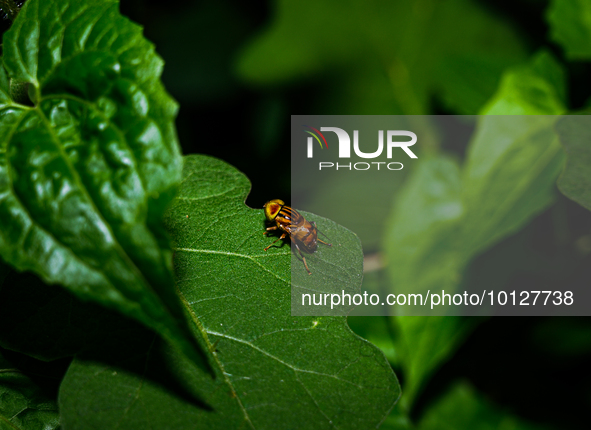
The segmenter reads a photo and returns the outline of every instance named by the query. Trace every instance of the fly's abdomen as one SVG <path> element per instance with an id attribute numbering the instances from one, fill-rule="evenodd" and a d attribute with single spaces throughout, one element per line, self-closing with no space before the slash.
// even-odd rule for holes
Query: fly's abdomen
<path id="1" fill-rule="evenodd" d="M 304 246 L 307 251 L 311 253 L 317 250 L 317 234 L 316 229 L 309 223 L 305 223 L 308 225 L 299 227 L 296 236 L 298 239 Z"/>

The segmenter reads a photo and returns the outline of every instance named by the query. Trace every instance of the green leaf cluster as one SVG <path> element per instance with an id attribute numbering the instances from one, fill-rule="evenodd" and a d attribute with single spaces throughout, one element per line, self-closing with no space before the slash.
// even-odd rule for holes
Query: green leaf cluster
<path id="1" fill-rule="evenodd" d="M 361 291 L 363 254 L 358 236 L 328 219 L 303 211 L 306 218 L 317 223 L 334 244 L 306 257 L 313 275 L 307 275 L 299 258 L 282 241 L 264 251 L 275 238 L 262 235 L 266 227 L 263 211 L 245 205 L 251 185 L 246 175 L 217 158 L 195 155 L 182 158 L 175 127 L 178 107 L 161 82 L 163 62 L 137 25 L 121 15 L 116 0 L 28 0 L 3 36 L 0 76 L 0 429 L 174 428 L 415 429 L 545 428 L 490 400 L 469 382 L 455 380 L 437 392 L 429 391 L 435 375 L 479 329 L 482 318 L 397 316 L 364 319 L 339 317 L 291 317 L 290 285 L 309 292 Z M 181 98 L 205 100 L 249 90 L 264 95 L 264 137 L 252 153 L 276 151 L 286 91 L 302 87 L 315 90 L 297 95 L 313 113 L 398 114 L 479 113 L 464 156 L 431 139 L 408 176 L 379 188 L 393 208 L 381 221 L 358 232 L 372 252 L 379 249 L 385 269 L 365 274 L 364 287 L 373 284 L 385 291 L 444 289 L 451 292 L 471 282 L 471 271 L 481 256 L 527 230 L 530 222 L 550 207 L 561 218 L 554 182 L 568 198 L 591 210 L 588 115 L 569 115 L 554 123 L 554 116 L 573 112 L 586 103 L 571 104 L 575 90 L 567 88 L 590 57 L 591 22 L 586 1 L 552 0 L 545 12 L 555 56 L 525 35 L 518 19 L 510 20 L 489 4 L 470 0 L 399 2 L 278 1 L 274 2 L 268 26 L 237 53 L 217 48 L 238 46 L 224 36 L 245 38 L 248 26 L 236 11 L 194 6 L 179 22 L 164 14 L 159 24 L 166 32 L 158 46 L 189 58 L 192 51 L 178 43 L 178 27 L 201 36 L 199 52 L 213 61 L 195 67 L 198 79 L 189 79 L 173 61 L 174 88 Z M 561 341 L 566 358 L 587 353 L 588 328 L 567 323 L 536 334 L 549 355 Z M 207 16 L 227 17 L 233 31 L 209 27 Z M 584 234 L 576 245 L 583 254 L 590 246 Z M 268 176 L 271 167 L 257 159 L 256 168 Z M 235 79 L 226 63 L 235 55 Z M 327 194 L 339 184 L 323 184 Z M 402 376 L 402 393 L 393 368 Z M 46 366 L 38 372 L 31 363 Z"/>
<path id="2" fill-rule="evenodd" d="M 0 391 L 6 404 L 1 417 L 19 428 L 82 428 L 229 428 L 326 427 L 355 428 L 379 425 L 400 395 L 398 381 L 381 351 L 349 330 L 344 317 L 294 318 L 290 314 L 290 248 L 277 246 L 265 253 L 264 214 L 243 204 L 251 185 L 245 176 L 227 164 L 211 157 L 187 157 L 183 165 L 174 127 L 177 106 L 161 84 L 162 61 L 136 25 L 119 14 L 117 1 L 61 2 L 29 0 L 5 35 L 0 80 L 0 255 L 2 259 L 0 285 L 0 347 L 45 360 L 74 357 L 59 387 L 59 416 L 55 400 L 40 396 L 24 373 L 21 390 L 8 378 L 0 379 Z M 362 253 L 355 234 L 325 219 L 306 213 L 308 218 L 325 224 L 338 246 L 348 249 L 346 262 L 336 273 L 338 281 L 354 292 L 360 290 Z M 304 289 L 321 287 L 321 274 L 341 257 L 336 253 L 309 257 L 310 265 L 319 275 L 297 281 Z M 20 373 L 2 361 L 1 374 Z"/>
<path id="3" fill-rule="evenodd" d="M 468 147 L 466 159 L 461 166 L 452 156 L 440 155 L 423 159 L 413 172 L 399 195 L 387 225 L 384 248 L 388 263 L 387 270 L 392 291 L 399 292 L 412 287 L 412 292 L 442 289 L 452 294 L 464 283 L 463 277 L 470 262 L 480 253 L 517 231 L 555 200 L 554 184 L 565 162 L 557 134 L 554 130 L 556 117 L 565 111 L 565 79 L 560 66 L 549 54 L 541 52 L 526 65 L 509 70 L 504 74 L 497 92 L 484 107 Z M 403 408 L 409 409 L 434 371 L 448 360 L 481 320 L 456 317 L 411 317 L 397 316 L 390 320 L 396 335 L 392 341 L 395 354 L 392 359 L 404 372 L 406 384 Z M 518 118 L 509 115 L 524 115 Z"/>
<path id="4" fill-rule="evenodd" d="M 277 1 L 272 23 L 246 46 L 237 63 L 238 74 L 248 83 L 264 87 L 299 85 L 307 81 L 322 83 L 314 88 L 322 93 L 309 104 L 316 113 L 432 113 L 432 100 L 455 113 L 480 113 L 463 160 L 444 150 L 437 141 L 427 149 L 404 183 L 384 183 L 384 197 L 392 196 L 393 207 L 384 224 L 368 226 L 362 237 L 372 248 L 381 236 L 385 273 L 367 274 L 364 283 L 388 292 L 424 292 L 435 287 L 452 292 L 467 283 L 474 260 L 506 239 L 524 231 L 527 225 L 548 208 L 557 213 L 555 182 L 563 170 L 558 184 L 561 192 L 589 209 L 589 158 L 587 116 L 574 114 L 554 123 L 554 117 L 572 111 L 572 95 L 582 90 L 569 88 L 567 80 L 586 69 L 570 60 L 587 60 L 591 27 L 587 2 L 553 0 L 542 14 L 549 26 L 548 40 L 558 44 L 566 59 L 557 58 L 545 48 L 527 57 L 528 43 L 520 32 L 488 10 L 484 12 L 475 2 L 417 2 L 412 5 L 355 2 L 335 7 L 328 2 L 303 5 Z M 435 371 L 448 361 L 483 319 L 396 316 L 384 321 L 373 318 L 351 320 L 355 330 L 380 347 L 403 377 L 403 397 L 390 418 L 405 428 L 446 428 L 442 421 L 449 420 L 451 428 L 477 428 L 476 420 L 488 417 L 487 408 L 459 408 L 445 418 L 435 405 L 423 414 L 430 419 L 409 419 L 419 396 Z M 460 387 L 445 395 L 450 409 L 466 403 L 472 388 Z M 321 190 L 311 201 L 320 203 L 343 183 L 318 185 Z M 339 206 L 335 211 L 350 211 L 349 219 L 362 219 L 363 211 Z M 379 186 L 373 178 L 345 186 L 363 188 Z M 507 428 L 531 426 L 504 415 Z M 531 15 L 545 6 L 531 1 Z M 477 37 L 482 29 L 490 39 L 485 43 Z M 584 236 L 577 247 L 588 249 Z M 555 234 L 566 234 L 563 228 Z"/>
<path id="5" fill-rule="evenodd" d="M 173 195 L 180 177 L 181 157 L 173 125 L 177 106 L 164 90 L 159 80 L 162 64 L 152 45 L 143 39 L 140 28 L 119 15 L 117 2 L 30 2 L 25 5 L 11 28 L 4 36 L 3 74 L 0 83 L 2 87 L 0 175 L 0 256 L 19 271 L 33 271 L 46 282 L 64 285 L 82 299 L 95 301 L 127 314 L 160 332 L 188 354 L 202 361 L 190 336 L 178 299 L 171 288 L 173 280 L 168 239 L 160 225 L 163 212 Z M 33 107 L 17 103 L 9 97 L 8 80 L 28 86 Z"/>
<path id="6" fill-rule="evenodd" d="M 213 380 L 171 349 L 148 339 L 132 350 L 143 354 L 132 370 L 118 361 L 120 350 L 109 360 L 110 366 L 82 357 L 73 361 L 61 387 L 60 408 L 69 428 L 87 428 L 103 423 L 123 423 L 128 428 L 135 428 L 145 421 L 162 428 L 193 428 L 198 424 L 206 428 L 307 428 L 365 428 L 377 425 L 399 397 L 399 385 L 381 350 L 351 332 L 344 317 L 292 317 L 290 310 L 290 250 L 279 247 L 266 253 L 262 249 L 271 241 L 262 234 L 264 227 L 262 210 L 253 210 L 243 204 L 250 185 L 244 175 L 219 160 L 202 156 L 186 157 L 184 178 L 178 196 L 165 218 L 174 240 L 178 292 L 193 322 L 200 342 L 212 353 L 212 364 L 217 377 Z M 152 371 L 164 359 L 168 368 L 195 398 L 204 400 L 208 406 L 188 402 L 164 387 L 146 379 L 141 369 Z M 333 231 L 336 241 L 346 240 L 350 231 Z M 80 413 L 97 407 L 105 412 L 99 416 Z M 81 389 L 89 394 L 82 397 L 76 395 Z M 119 392 L 117 399 L 104 393 Z M 125 408 L 120 399 L 127 399 Z"/>

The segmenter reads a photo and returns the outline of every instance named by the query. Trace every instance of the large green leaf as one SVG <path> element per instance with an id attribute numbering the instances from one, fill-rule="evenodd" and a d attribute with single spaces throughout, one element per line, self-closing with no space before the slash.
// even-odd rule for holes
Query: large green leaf
<path id="1" fill-rule="evenodd" d="M 416 428 L 423 430 L 467 429 L 480 430 L 487 430 L 493 428 L 508 430 L 532 430 L 549 428 L 543 425 L 531 423 L 518 418 L 492 404 L 480 395 L 468 383 L 459 383 L 451 387 L 448 393 L 427 411 Z"/>
<path id="2" fill-rule="evenodd" d="M 250 209 L 243 204 L 251 185 L 245 176 L 224 162 L 206 156 L 188 156 L 185 162 L 185 177 L 178 197 L 167 215 L 167 222 L 175 241 L 175 262 L 179 292 L 193 320 L 197 337 L 212 351 L 213 363 L 218 378 L 212 381 L 177 354 L 146 339 L 143 346 L 127 348 L 136 352 L 133 372 L 126 364 L 130 355 L 120 352 L 108 365 L 91 355 L 74 360 L 61 387 L 60 404 L 66 427 L 70 429 L 111 428 L 116 424 L 129 429 L 144 428 L 147 424 L 160 429 L 229 428 L 286 429 L 316 428 L 369 428 L 377 426 L 393 406 L 400 393 L 397 380 L 382 352 L 350 331 L 345 317 L 292 317 L 290 304 L 291 252 L 287 245 L 262 251 L 272 240 L 263 234 L 265 225 L 263 211 Z M 361 267 L 337 267 L 339 255 L 335 246 L 320 255 L 310 254 L 307 259 L 313 275 L 307 275 L 299 260 L 294 261 L 311 288 L 324 282 L 326 265 L 333 264 L 333 276 L 344 278 L 343 288 L 360 288 L 360 277 L 353 279 L 343 274 Z M 186 384 L 186 390 L 205 401 L 211 410 L 184 400 L 143 375 L 153 367 L 154 355 L 164 356 L 170 371 Z M 343 228 L 330 231 L 335 244 L 358 239 Z M 355 259 L 361 266 L 362 254 L 360 249 L 355 251 Z M 77 395 L 83 389 L 85 396 Z"/>
<path id="3" fill-rule="evenodd" d="M 21 369 L 10 362 L 0 352 L 0 430 L 50 430 L 59 428 L 60 420 L 55 400 L 50 399 L 34 381 Z"/>
<path id="4" fill-rule="evenodd" d="M 425 411 L 424 415 L 415 426 L 401 420 L 399 416 L 394 415 L 388 418 L 381 429 L 386 430 L 486 430 L 494 429 L 511 430 L 538 430 L 547 429 L 551 427 L 526 421 L 491 403 L 466 382 L 460 382 L 455 384 L 439 399 Z"/>
<path id="5" fill-rule="evenodd" d="M 0 103 L 4 104 L 5 103 L 11 103 L 10 86 L 9 79 L 4 68 L 0 66 Z M 0 152 L 4 148 L 0 145 Z"/>
<path id="6" fill-rule="evenodd" d="M 174 291 L 169 240 L 163 228 L 162 215 L 175 192 L 181 176 L 181 158 L 174 127 L 177 104 L 167 95 L 159 79 L 163 65 L 152 45 L 143 38 L 139 27 L 120 15 L 116 1 L 49 1 L 29 0 L 24 6 L 3 40 L 3 63 L 13 82 L 28 83 L 34 107 L 19 105 L 5 98 L 5 76 L 0 74 L 0 142 L 0 256 L 17 270 L 31 270 L 49 283 L 61 284 L 85 300 L 95 301 L 135 318 L 159 332 L 196 360 L 206 364 L 190 334 L 179 300 Z"/>
<path id="7" fill-rule="evenodd" d="M 591 59 L 591 3 L 585 0 L 552 0 L 547 12 L 547 19 L 550 25 L 551 33 L 551 38 L 562 46 L 568 58 L 574 60 L 587 60 Z"/>
<path id="8" fill-rule="evenodd" d="M 508 24 L 474 1 L 466 0 L 407 2 L 394 2 L 386 0 L 367 2 L 344 2 L 336 0 L 298 1 L 277 0 L 275 4 L 275 16 L 269 28 L 249 44 L 241 55 L 237 66 L 239 74 L 251 83 L 271 85 L 331 73 L 326 85 L 321 111 L 331 107 L 331 113 L 358 114 L 427 114 L 432 96 L 437 95 L 447 104 L 461 113 L 474 114 L 493 93 L 504 68 L 524 60 L 524 47 L 519 37 Z"/>
<path id="9" fill-rule="evenodd" d="M 394 285 L 410 285 L 414 291 L 426 291 L 431 288 L 452 288 L 460 282 L 462 269 L 475 254 L 513 232 L 552 201 L 553 183 L 562 164 L 562 155 L 553 128 L 554 116 L 565 110 L 559 103 L 560 95 L 564 93 L 556 63 L 546 53 L 535 57 L 529 67 L 515 69 L 506 74 L 498 92 L 478 119 L 476 130 L 468 149 L 468 157 L 463 167 L 450 158 L 443 156 L 422 159 L 398 197 L 390 218 L 384 245 L 388 257 L 389 273 Z M 531 116 L 499 115 L 505 112 L 531 114 Z"/>
<path id="10" fill-rule="evenodd" d="M 410 286 L 417 291 L 428 290 L 430 285 L 437 285 L 446 290 L 458 282 L 458 273 L 461 262 L 459 251 L 453 244 L 464 212 L 461 200 L 461 185 L 460 171 L 458 163 L 446 157 L 423 157 L 396 198 L 396 206 L 387 221 L 386 231 L 387 235 L 384 245 L 388 263 L 388 273 L 394 285 Z M 423 270 L 425 261 L 429 261 L 429 270 Z"/>
<path id="11" fill-rule="evenodd" d="M 558 183 L 559 189 L 563 194 L 590 210 L 591 208 L 591 116 L 587 115 L 573 115 L 562 118 L 558 123 L 556 128 L 563 146 L 568 156 L 567 162 Z"/>
<path id="12" fill-rule="evenodd" d="M 562 100 L 564 89 L 561 69 L 549 55 L 543 53 L 536 56 L 528 65 L 508 71 L 503 78 L 499 90 L 478 118 L 477 127 L 469 146 L 467 159 L 463 166 L 446 156 L 421 159 L 397 199 L 395 207 L 390 216 L 384 243 L 388 264 L 387 268 L 393 292 L 424 293 L 430 291 L 453 293 L 461 284 L 466 267 L 476 255 L 517 230 L 552 202 L 555 181 L 564 161 L 553 125 L 556 116 L 564 111 Z M 424 321 L 424 317 L 395 317 L 392 322 L 399 334 L 395 341 L 396 356 L 401 360 L 398 364 L 405 372 L 405 395 L 410 404 L 428 376 L 450 355 L 454 348 L 470 329 L 473 322 L 451 319 Z"/>

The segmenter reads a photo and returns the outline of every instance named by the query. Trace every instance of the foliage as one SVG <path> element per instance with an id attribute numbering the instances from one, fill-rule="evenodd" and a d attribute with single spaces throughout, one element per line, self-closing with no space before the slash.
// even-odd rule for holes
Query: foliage
<path id="1" fill-rule="evenodd" d="M 10 273 L 3 279 L 3 296 L 13 300 L 24 292 L 45 298 L 32 303 L 25 298 L 28 320 L 6 319 L 15 329 L 0 336 L 3 345 L 47 360 L 78 353 L 61 386 L 61 418 L 65 428 L 103 428 L 125 420 L 126 428 L 144 428 L 146 419 L 160 428 L 193 428 L 196 423 L 223 428 L 231 421 L 257 427 L 275 428 L 281 422 L 299 428 L 306 423 L 353 428 L 378 425 L 400 395 L 397 380 L 380 350 L 349 331 L 344 317 L 300 318 L 294 324 L 289 309 L 290 250 L 278 247 L 265 254 L 263 211 L 249 209 L 243 203 L 250 187 L 247 178 L 224 163 L 211 158 L 187 158 L 185 178 L 175 201 L 166 218 L 175 241 L 177 292 L 170 265 L 171 249 L 160 219 L 181 180 L 179 152 L 172 123 L 177 108 L 158 82 L 162 64 L 136 26 L 120 16 L 116 2 L 67 3 L 28 1 L 4 39 L 4 63 L 7 73 L 0 75 L 4 116 L 0 129 L 4 133 L 1 170 L 3 226 L 0 247 L 2 258 L 15 269 L 32 271 L 41 278 Z M 350 258 L 337 279 L 354 290 L 360 290 L 361 249 L 353 233 L 324 221 L 336 241 L 346 247 Z M 63 285 L 79 297 L 113 308 L 160 332 L 161 338 L 112 314 L 97 314 L 97 307 L 85 305 L 43 283 Z M 317 277 L 304 277 L 303 288 L 321 285 L 322 264 L 335 264 L 329 257 L 308 259 Z M 28 85 L 32 107 L 14 99 L 9 87 L 15 82 Z M 23 338 L 40 334 L 39 329 L 50 339 L 43 344 L 29 345 Z M 162 386 L 145 380 L 147 373 L 157 382 L 172 373 L 176 382 Z M 68 319 L 52 318 L 53 313 L 70 305 Z M 178 415 L 178 391 L 181 395 L 181 404 L 189 407 L 186 415 Z M 47 327 L 29 323 L 46 318 L 53 322 Z M 107 402 L 98 414 L 81 413 Z M 208 365 L 193 350 L 207 351 Z M 141 397 L 125 397 L 143 386 Z M 154 357 L 165 357 L 158 364 L 152 377 Z M 117 335 L 102 336 L 107 327 L 113 328 Z M 18 401 L 12 391 L 6 391 L 10 403 Z M 159 414 L 145 417 L 146 406 Z M 118 370 L 104 373 L 107 362 Z M 96 385 L 80 397 L 79 389 Z M 3 315 L 19 315 L 7 309 Z M 237 240 L 236 232 L 247 233 Z"/>
<path id="2" fill-rule="evenodd" d="M 90 357 L 75 359 L 61 387 L 60 404 L 64 421 L 68 428 L 91 428 L 123 422 L 126 428 L 143 428 L 146 421 L 159 428 L 193 428 L 197 425 L 207 428 L 301 428 L 312 423 L 315 428 L 368 428 L 377 424 L 391 408 L 399 393 L 398 383 L 381 351 L 349 330 L 343 317 L 291 317 L 289 287 L 290 267 L 289 250 L 280 248 L 268 253 L 262 251 L 268 239 L 263 236 L 262 210 L 253 210 L 242 204 L 250 186 L 245 176 L 221 161 L 207 157 L 191 156 L 186 158 L 184 178 L 179 194 L 166 216 L 166 222 L 175 241 L 177 284 L 181 298 L 192 318 L 201 341 L 212 354 L 212 365 L 217 373 L 213 381 L 165 345 L 154 344 L 153 337 L 129 348 L 142 354 L 140 360 L 131 366 L 115 361 L 127 356 L 115 349 L 110 367 L 103 364 L 105 353 L 101 353 L 101 363 Z M 190 404 L 164 388 L 145 380 L 142 370 L 152 371 L 160 362 L 153 356 L 164 355 L 167 369 L 188 385 L 187 390 L 205 401 L 215 414 L 200 405 Z M 347 241 L 348 230 L 332 231 L 336 241 Z M 99 416 L 83 413 L 98 407 L 102 412 Z M 323 281 L 317 276 L 308 283 L 309 288 Z M 82 390 L 89 394 L 83 397 L 77 395 Z M 239 238 L 237 232 L 247 232 Z"/>
<path id="3" fill-rule="evenodd" d="M 384 247 L 389 262 L 388 271 L 394 292 L 404 291 L 404 286 L 412 286 L 412 293 L 441 289 L 452 294 L 462 282 L 462 275 L 471 259 L 479 252 L 522 227 L 526 222 L 552 202 L 554 184 L 562 164 L 562 153 L 553 129 L 552 117 L 533 117 L 526 119 L 493 115 L 505 112 L 517 112 L 527 115 L 538 114 L 555 115 L 564 110 L 555 96 L 564 92 L 562 84 L 544 76 L 560 76 L 560 71 L 551 57 L 541 53 L 528 66 L 509 71 L 502 77 L 502 84 L 479 118 L 463 169 L 450 157 L 442 156 L 424 159 L 403 188 L 387 226 Z M 476 321 L 464 321 L 458 318 L 424 317 L 396 317 L 392 322 L 399 332 L 394 344 L 406 377 L 406 401 L 411 402 L 427 376 L 452 353 L 455 348 L 470 331 Z"/>
<path id="4" fill-rule="evenodd" d="M 203 352 L 197 352 L 184 318 L 180 304 L 171 287 L 173 280 L 168 241 L 160 224 L 163 212 L 173 195 L 180 176 L 180 153 L 173 126 L 176 104 L 165 92 L 159 81 L 162 65 L 151 44 L 144 40 L 138 27 L 119 15 L 116 2 L 91 1 L 86 3 L 44 2 L 34 0 L 26 3 L 9 31 L 4 35 L 3 62 L 11 82 L 27 83 L 33 107 L 11 101 L 7 77 L 2 70 L 0 81 L 2 97 L 0 132 L 3 136 L 0 157 L 0 254 L 5 261 L 19 270 L 29 270 L 41 276 L 46 282 L 64 285 L 83 299 L 96 301 L 129 315 L 157 330 L 205 366 Z"/>
<path id="5" fill-rule="evenodd" d="M 591 147 L 588 143 L 590 142 L 589 119 L 590 117 L 586 115 L 575 115 L 562 118 L 557 126 L 558 134 L 568 156 L 568 160 L 563 173 L 560 178 L 559 185 L 561 192 L 586 208 L 591 210 L 591 179 L 588 174 L 591 163 Z"/>
<path id="6" fill-rule="evenodd" d="M 346 68 L 355 70 L 348 76 L 335 82 L 344 104 L 336 114 L 427 114 L 430 93 L 437 92 L 445 102 L 461 113 L 474 113 L 487 99 L 494 90 L 503 69 L 525 58 L 523 44 L 509 25 L 490 14 L 476 2 L 461 0 L 444 1 L 428 0 L 419 3 L 382 1 L 372 2 L 307 1 L 295 3 L 285 0 L 277 1 L 274 21 L 270 28 L 249 46 L 241 56 L 238 68 L 240 74 L 249 81 L 267 84 L 302 78 L 321 72 Z M 386 76 L 382 77 L 371 72 L 373 63 L 385 64 Z M 377 98 L 386 110 L 373 111 Z"/>
<path id="7" fill-rule="evenodd" d="M 51 430 L 59 428 L 59 415 L 56 402 L 44 393 L 40 387 L 20 368 L 16 366 L 0 354 L 0 429 L 21 429 Z"/>
<path id="8" fill-rule="evenodd" d="M 423 418 L 414 426 L 400 417 L 393 415 L 380 427 L 384 430 L 439 430 L 468 429 L 481 430 L 492 429 L 515 430 L 541 430 L 549 428 L 545 426 L 525 421 L 520 419 L 509 412 L 501 410 L 489 401 L 478 394 L 474 388 L 464 381 L 454 384 L 435 404 L 433 404 Z"/>
<path id="9" fill-rule="evenodd" d="M 540 365 L 515 369 L 517 344 L 496 319 L 448 317 L 291 317 L 289 284 L 322 293 L 340 286 L 356 293 L 372 283 L 386 291 L 412 283 L 415 291 L 436 287 L 451 291 L 474 283 L 581 282 L 588 280 L 591 249 L 590 149 L 586 111 L 553 122 L 553 117 L 588 107 L 591 21 L 587 1 L 514 2 L 512 6 L 477 0 L 400 2 L 274 1 L 271 12 L 230 0 L 196 5 L 129 2 L 120 6 L 142 23 L 171 67 L 166 69 L 139 26 L 120 15 L 118 1 L 28 0 L 3 36 L 3 55 L 0 70 L 0 429 L 217 428 L 486 429 L 586 428 L 590 326 L 583 320 L 514 322 L 510 329 Z M 285 112 L 331 114 L 478 114 L 467 147 L 434 140 L 425 145 L 415 168 L 395 182 L 375 185 L 392 207 L 381 222 L 359 231 L 365 251 L 380 252 L 386 267 L 361 277 L 362 251 L 359 236 L 330 220 L 304 211 L 306 218 L 318 223 L 334 245 L 306 256 L 313 275 L 307 275 L 298 257 L 282 241 L 263 251 L 275 238 L 264 236 L 264 212 L 249 207 L 290 192 L 285 156 Z M 354 221 L 363 209 L 338 207 Z M 541 398 L 554 405 L 543 410 L 527 401 Z M 185 151 L 215 154 L 182 156 L 176 125 Z M 183 104 L 182 111 L 164 88 L 160 78 Z M 340 185 L 332 183 L 315 187 L 327 194 Z M 514 376 L 533 373 L 527 384 Z M 310 202 L 323 200 L 320 191 Z M 212 122 L 223 117 L 223 128 Z"/>
<path id="10" fill-rule="evenodd" d="M 551 38 L 561 45 L 569 59 L 578 60 L 589 60 L 591 57 L 591 50 L 590 46 L 591 38 L 591 5 L 587 2 L 583 0 L 552 0 L 547 12 L 547 17 L 551 27 Z"/>

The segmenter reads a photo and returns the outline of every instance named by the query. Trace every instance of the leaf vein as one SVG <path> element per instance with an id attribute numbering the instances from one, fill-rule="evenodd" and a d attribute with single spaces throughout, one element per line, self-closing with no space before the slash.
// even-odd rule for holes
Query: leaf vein
<path id="1" fill-rule="evenodd" d="M 319 372 L 312 370 L 298 368 L 274 355 L 253 344 L 252 342 L 227 335 L 223 333 L 215 332 L 207 330 L 208 335 L 219 337 L 239 343 L 246 345 L 254 349 L 264 355 L 274 360 L 296 372 L 306 373 L 334 379 L 347 383 L 356 387 L 362 390 L 363 387 L 351 381 L 341 378 L 336 375 Z"/>
<path id="2" fill-rule="evenodd" d="M 200 250 L 189 248 L 173 248 L 174 251 L 181 252 L 204 253 L 209 254 L 220 255 L 224 255 L 228 256 L 248 259 L 252 261 L 260 267 L 265 271 L 269 273 L 278 279 L 284 282 L 289 284 L 289 281 L 280 277 L 280 276 L 273 272 L 268 269 L 257 261 L 254 259 L 260 257 L 267 257 L 273 255 L 273 254 L 262 255 L 258 256 L 251 256 L 229 252 L 209 250 Z M 277 255 L 286 255 L 284 254 L 274 254 Z"/>

